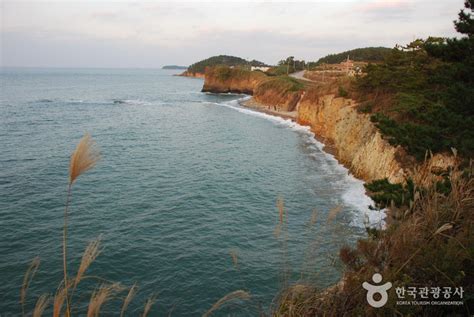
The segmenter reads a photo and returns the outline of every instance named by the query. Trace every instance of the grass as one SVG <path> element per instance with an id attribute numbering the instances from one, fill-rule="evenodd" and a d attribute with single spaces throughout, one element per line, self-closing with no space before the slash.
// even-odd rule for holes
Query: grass
<path id="1" fill-rule="evenodd" d="M 339 258 L 344 267 L 344 274 L 340 283 L 329 289 L 319 290 L 314 286 L 302 286 L 298 284 L 283 289 L 277 300 L 277 306 L 273 312 L 274 316 L 306 316 L 323 315 L 328 316 L 359 315 L 374 316 L 413 315 L 434 316 L 450 314 L 461 315 L 469 315 L 473 313 L 474 302 L 472 296 L 464 296 L 464 306 L 397 306 L 394 292 L 390 293 L 387 305 L 377 310 L 370 308 L 365 300 L 366 292 L 360 287 L 364 281 L 369 281 L 374 272 L 380 272 L 385 280 L 391 281 L 395 287 L 423 286 L 430 287 L 442 286 L 463 287 L 466 294 L 473 294 L 474 288 L 474 185 L 472 164 L 464 169 L 457 165 L 447 173 L 450 184 L 451 191 L 440 191 L 438 187 L 440 176 L 433 173 L 433 166 L 427 161 L 415 170 L 413 180 L 414 184 L 412 197 L 403 209 L 395 208 L 391 211 L 393 220 L 389 227 L 358 241 L 356 248 L 345 247 L 340 250 Z"/>
<path id="2" fill-rule="evenodd" d="M 119 298 L 122 293 L 128 289 L 119 282 L 109 282 L 99 277 L 86 275 L 88 269 L 102 252 L 100 236 L 89 243 L 82 255 L 80 264 L 75 275 L 71 277 L 68 272 L 67 234 L 68 216 L 72 194 L 73 185 L 79 177 L 96 165 L 100 157 L 97 148 L 90 135 L 86 134 L 79 142 L 71 157 L 69 169 L 69 178 L 67 195 L 64 214 L 63 239 L 63 278 L 55 290 L 52 300 L 50 294 L 43 294 L 39 296 L 31 312 L 27 313 L 28 289 L 40 266 L 40 258 L 36 257 L 32 260 L 24 276 L 20 292 L 20 303 L 23 316 L 41 317 L 52 301 L 51 309 L 53 317 L 77 315 L 91 317 L 101 316 L 101 308 L 111 300 Z M 91 294 L 84 312 L 75 311 L 71 307 L 84 307 L 83 296 L 76 302 L 74 294 L 80 283 L 86 279 L 91 279 L 100 281 Z M 215 303 L 204 315 L 209 316 L 230 301 L 239 300 L 249 300 L 252 296 L 247 292 L 239 290 L 228 294 Z M 119 316 L 125 316 L 128 307 L 135 297 L 138 291 L 138 284 L 133 284 L 123 299 Z M 157 300 L 157 295 L 152 295 L 146 300 L 141 317 L 147 317 Z M 237 253 L 231 253 L 232 260 L 237 269 Z"/>
<path id="3" fill-rule="evenodd" d="M 231 301 L 239 300 L 243 301 L 244 300 L 249 300 L 251 297 L 249 293 L 242 290 L 237 290 L 226 295 L 217 301 L 208 311 L 203 314 L 203 317 L 207 317 L 211 316 L 211 314 L 217 310 L 225 304 Z"/>
<path id="4" fill-rule="evenodd" d="M 239 67 L 231 68 L 227 66 L 217 66 L 206 69 L 206 73 L 208 77 L 214 77 L 220 81 L 226 81 L 230 79 L 235 80 L 252 80 L 259 81 L 263 80 L 267 77 L 264 73 L 257 71 L 252 71 Z"/>
<path id="5" fill-rule="evenodd" d="M 373 272 L 380 272 L 386 280 L 392 281 L 395 287 L 412 285 L 464 287 L 465 294 L 473 294 L 474 288 L 474 186 L 472 161 L 468 167 L 455 166 L 443 176 L 433 172 L 434 168 L 427 159 L 425 163 L 413 170 L 413 181 L 409 188 L 394 186 L 381 182 L 378 190 L 394 189 L 394 200 L 403 195 L 398 209 L 396 202 L 391 202 L 392 223 L 385 231 L 372 230 L 366 239 L 359 240 L 356 247 L 342 247 L 339 253 L 339 258 L 345 269 L 340 283 L 328 289 L 320 290 L 315 286 L 298 283 L 289 286 L 290 268 L 287 260 L 288 244 L 288 218 L 282 197 L 277 199 L 277 217 L 275 235 L 281 246 L 283 259 L 281 291 L 277 298 L 271 314 L 275 316 L 303 316 L 324 315 L 329 316 L 391 314 L 435 315 L 452 313 L 442 306 L 397 307 L 393 295 L 389 299 L 388 304 L 376 312 L 367 307 L 365 293 L 361 288 L 362 282 L 369 281 Z M 53 317 L 69 316 L 73 313 L 90 317 L 100 316 L 101 309 L 111 300 L 126 292 L 121 305 L 120 316 L 124 316 L 139 289 L 135 283 L 128 289 L 119 283 L 103 282 L 95 287 L 90 295 L 85 312 L 72 311 L 71 307 L 80 307 L 73 295 L 81 282 L 87 278 L 87 271 L 102 251 L 100 237 L 89 243 L 83 254 L 75 275 L 70 277 L 67 270 L 67 214 L 72 194 L 72 186 L 78 177 L 95 166 L 99 156 L 91 137 L 87 134 L 79 143 L 71 158 L 70 170 L 63 236 L 63 279 L 55 291 L 52 301 L 49 294 L 42 294 L 36 301 L 31 313 L 27 313 L 28 289 L 40 266 L 40 261 L 38 257 L 33 260 L 26 271 L 20 292 L 20 302 L 23 315 L 41 316 L 52 302 Z M 238 290 L 226 295 L 213 304 L 203 316 L 210 316 L 231 301 L 249 301 L 252 297 L 248 291 Z M 474 305 L 473 298 L 467 297 L 463 307 L 455 307 L 457 314 L 471 314 Z M 157 300 L 157 295 L 152 295 L 145 302 L 141 316 L 146 317 Z M 328 212 L 327 224 L 335 221 L 342 208 L 338 205 Z M 318 219 L 317 211 L 313 210 L 307 227 L 312 228 Z M 238 268 L 237 253 L 232 251 L 230 255 L 234 266 Z M 440 190 L 440 180 L 449 181 L 449 185 Z M 386 205 L 390 205 L 385 196 L 381 201 Z M 406 191 L 412 192 L 407 196 Z"/>
<path id="6" fill-rule="evenodd" d="M 304 89 L 304 85 L 299 81 L 295 78 L 284 75 L 285 76 L 279 76 L 270 78 L 259 85 L 257 89 L 268 90 L 277 90 L 282 93 L 292 92 L 296 92 Z"/>

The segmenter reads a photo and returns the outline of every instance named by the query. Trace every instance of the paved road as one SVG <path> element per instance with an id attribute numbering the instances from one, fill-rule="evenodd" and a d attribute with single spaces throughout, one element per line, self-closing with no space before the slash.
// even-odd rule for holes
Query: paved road
<path id="1" fill-rule="evenodd" d="M 288 75 L 294 78 L 307 81 L 312 82 L 316 82 L 307 78 L 303 77 L 305 71 L 303 70 L 301 71 L 300 71 L 293 73 L 292 73 Z"/>

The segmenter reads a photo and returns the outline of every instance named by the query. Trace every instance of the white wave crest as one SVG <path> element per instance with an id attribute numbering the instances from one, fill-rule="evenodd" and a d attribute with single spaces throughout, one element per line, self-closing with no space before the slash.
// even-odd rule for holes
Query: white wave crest
<path id="1" fill-rule="evenodd" d="M 291 120 L 242 107 L 240 103 L 251 98 L 251 95 L 234 100 L 220 103 L 206 102 L 207 103 L 226 107 L 245 114 L 269 120 L 279 125 L 297 132 L 306 137 L 308 142 L 315 146 L 318 151 L 313 154 L 319 156 L 322 152 L 328 167 L 326 168 L 336 170 L 339 174 L 344 175 L 342 181 L 344 184 L 344 192 L 341 197 L 345 205 L 354 208 L 352 215 L 351 225 L 363 228 L 367 226 L 374 228 L 383 229 L 386 227 L 385 219 L 386 215 L 385 210 L 378 211 L 370 209 L 369 206 L 373 206 L 374 202 L 366 193 L 363 181 L 356 178 L 352 175 L 348 169 L 338 162 L 336 158 L 331 154 L 323 151 L 324 145 L 315 138 L 315 135 L 308 126 L 303 126 Z"/>

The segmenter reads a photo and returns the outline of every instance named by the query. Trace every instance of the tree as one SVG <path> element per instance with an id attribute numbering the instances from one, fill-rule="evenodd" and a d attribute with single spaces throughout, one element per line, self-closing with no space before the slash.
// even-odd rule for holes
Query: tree
<path id="1" fill-rule="evenodd" d="M 459 20 L 458 21 L 454 21 L 455 27 L 456 29 L 459 33 L 468 35 L 469 38 L 472 38 L 474 33 L 474 20 L 472 14 L 474 10 L 474 0 L 466 0 L 464 5 L 466 9 L 470 9 L 472 13 L 467 13 L 463 10 L 461 10 L 458 16 L 459 16 Z"/>

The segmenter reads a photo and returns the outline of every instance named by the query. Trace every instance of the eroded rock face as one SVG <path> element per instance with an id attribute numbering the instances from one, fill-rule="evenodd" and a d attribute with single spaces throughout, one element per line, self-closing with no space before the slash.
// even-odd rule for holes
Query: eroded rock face
<path id="1" fill-rule="evenodd" d="M 275 80 L 262 73 L 258 72 L 241 71 L 237 69 L 228 69 L 218 68 L 210 68 L 206 69 L 205 81 L 202 90 L 203 92 L 222 93 L 240 93 L 253 95 L 256 101 L 272 110 L 281 111 L 294 111 L 302 93 L 298 91 L 290 91 L 281 89 L 277 86 L 267 87 L 263 83 Z"/>
<path id="2" fill-rule="evenodd" d="M 204 83 L 202 90 L 203 92 L 222 93 L 241 93 L 253 95 L 256 88 L 265 78 L 266 76 L 261 73 L 251 72 L 221 67 L 216 67 L 212 68 L 207 68 Z"/>
<path id="3" fill-rule="evenodd" d="M 412 175 L 412 171 L 420 164 L 400 146 L 392 146 L 382 136 L 370 119 L 370 115 L 359 113 L 356 108 L 357 104 L 354 100 L 338 97 L 333 94 L 320 95 L 302 91 L 282 89 L 277 85 L 268 85 L 270 79 L 263 74 L 255 72 L 241 72 L 234 70 L 219 73 L 206 70 L 206 74 L 203 91 L 218 93 L 243 93 L 253 95 L 255 101 L 271 110 L 284 112 L 296 111 L 298 123 L 310 126 L 315 133 L 325 144 L 330 146 L 337 159 L 352 171 L 355 176 L 368 182 L 379 179 L 387 178 L 391 183 L 403 183 Z M 429 162 L 432 167 L 433 172 L 445 171 L 456 162 L 449 154 L 436 154 Z"/>
<path id="4" fill-rule="evenodd" d="M 397 158 L 403 150 L 399 147 L 393 147 L 387 141 L 383 140 L 380 134 L 370 120 L 369 115 L 358 113 L 355 108 L 355 104 L 351 99 L 337 98 L 333 95 L 326 95 L 314 100 L 303 98 L 298 107 L 298 122 L 305 125 L 309 125 L 316 135 L 324 139 L 326 143 L 333 146 L 336 157 L 358 177 L 368 181 L 384 178 L 388 178 L 392 182 L 404 182 L 407 173 Z"/>
<path id="5" fill-rule="evenodd" d="M 194 73 L 186 71 L 182 73 L 178 76 L 188 77 L 201 78 L 205 78 L 205 74 L 204 73 L 200 73 L 198 72 Z"/>
<path id="6" fill-rule="evenodd" d="M 257 102 L 268 107 L 269 109 L 279 111 L 290 112 L 295 110 L 301 95 L 301 92 L 286 92 L 282 93 L 276 89 L 261 89 L 263 90 L 257 88 L 256 92 L 254 93 L 254 97 Z"/>

